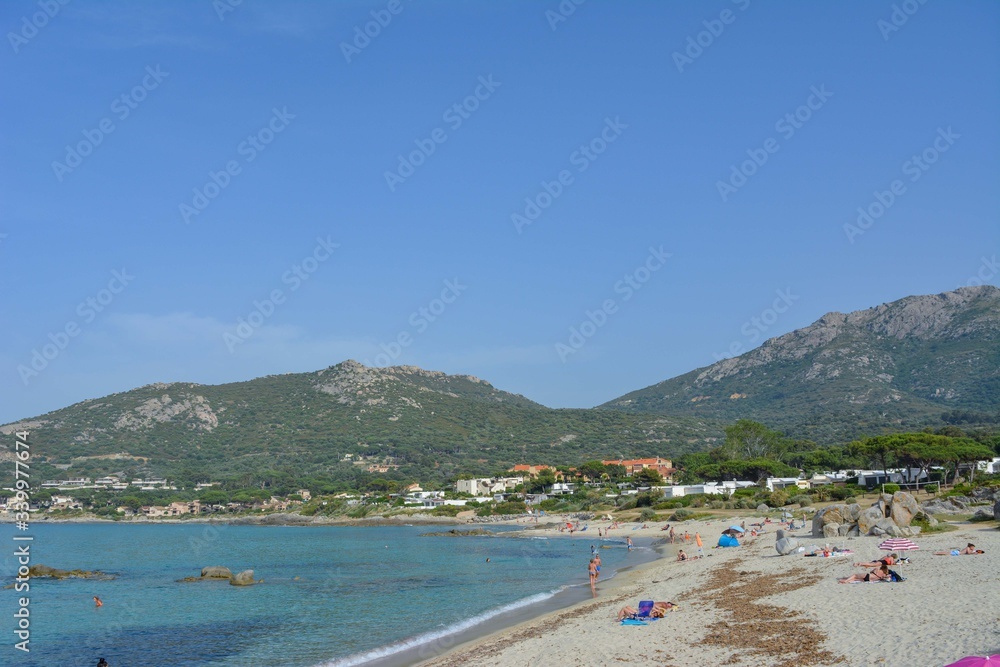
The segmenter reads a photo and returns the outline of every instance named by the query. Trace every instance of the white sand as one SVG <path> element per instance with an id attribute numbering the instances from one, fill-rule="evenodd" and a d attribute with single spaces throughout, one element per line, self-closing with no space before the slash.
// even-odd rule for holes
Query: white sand
<path id="1" fill-rule="evenodd" d="M 778 556 L 774 549 L 775 528 L 738 548 L 712 549 L 727 522 L 674 524 L 692 535 L 691 545 L 680 545 L 690 555 L 698 554 L 692 538 L 697 530 L 704 537 L 706 558 L 680 563 L 673 560 L 677 546 L 666 546 L 667 557 L 598 586 L 598 598 L 456 648 L 426 665 L 445 667 L 461 665 L 533 665 L 546 666 L 639 664 L 681 667 L 689 665 L 732 665 L 736 667 L 760 667 L 840 664 L 853 666 L 940 667 L 966 656 L 1000 652 L 1000 533 L 995 522 L 961 525 L 959 530 L 912 538 L 922 548 L 907 553 L 913 563 L 894 566 L 906 582 L 842 585 L 836 579 L 864 570 L 851 566 L 857 560 L 870 560 L 886 554 L 876 549 L 883 537 L 838 538 L 830 544 L 855 550 L 855 556 L 836 558 Z M 622 626 L 614 620 L 623 604 L 635 605 L 639 599 L 668 600 L 681 604 L 678 610 L 646 626 Z M 987 554 L 974 556 L 934 556 L 931 552 L 964 545 L 972 541 Z M 659 523 L 635 532 L 627 523 L 611 537 L 663 537 Z M 811 538 L 808 529 L 793 532 L 804 546 L 825 543 L 821 538 Z M 571 538 L 594 542 L 596 523 L 586 532 Z"/>

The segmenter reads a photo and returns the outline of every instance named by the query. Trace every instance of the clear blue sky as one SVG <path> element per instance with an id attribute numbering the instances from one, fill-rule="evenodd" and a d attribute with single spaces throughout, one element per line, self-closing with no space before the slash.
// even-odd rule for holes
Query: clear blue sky
<path id="1" fill-rule="evenodd" d="M 893 15 L 893 2 L 585 2 L 564 18 L 557 2 L 262 2 L 17 2 L 0 3 L 5 42 L 0 217 L 0 423 L 32 416 L 82 400 L 159 381 L 232 382 L 269 374 L 317 370 L 350 358 L 474 375 L 553 407 L 590 407 L 809 324 L 827 312 L 857 310 L 914 294 L 940 293 L 981 279 L 997 285 L 1000 244 L 1000 5 L 989 1 L 901 3 L 913 13 Z M 857 227 L 859 206 L 876 214 Z"/>

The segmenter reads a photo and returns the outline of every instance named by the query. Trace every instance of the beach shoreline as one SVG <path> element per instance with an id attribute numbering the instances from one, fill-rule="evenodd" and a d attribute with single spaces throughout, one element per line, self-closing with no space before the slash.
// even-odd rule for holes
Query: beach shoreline
<path id="1" fill-rule="evenodd" d="M 876 548 L 883 538 L 861 537 L 827 540 L 811 536 L 810 527 L 792 532 L 804 547 L 825 545 L 850 548 L 855 554 L 839 558 L 803 558 L 801 553 L 781 557 L 774 549 L 776 523 L 765 533 L 737 548 L 711 548 L 724 526 L 718 521 L 675 523 L 681 531 L 701 532 L 707 557 L 681 563 L 670 557 L 679 545 L 662 545 L 662 557 L 617 577 L 599 589 L 598 598 L 579 602 L 472 641 L 454 645 L 417 664 L 423 667 L 546 665 L 591 665 L 652 664 L 662 665 L 723 664 L 744 667 L 835 665 L 894 667 L 940 667 L 968 655 L 988 655 L 1000 648 L 1000 597 L 987 592 L 1000 589 L 995 559 L 1000 556 L 1000 533 L 995 522 L 956 524 L 956 531 L 926 534 L 913 538 L 922 548 L 907 554 L 913 562 L 895 567 L 907 580 L 899 583 L 840 585 L 837 579 L 866 569 L 852 566 L 855 561 L 874 559 L 886 553 Z M 624 604 L 635 605 L 640 598 L 678 602 L 680 608 L 646 627 L 620 626 L 614 618 Z M 979 556 L 935 556 L 932 552 L 973 541 L 987 552 Z M 892 618 L 892 631 L 887 633 L 886 618 Z"/>

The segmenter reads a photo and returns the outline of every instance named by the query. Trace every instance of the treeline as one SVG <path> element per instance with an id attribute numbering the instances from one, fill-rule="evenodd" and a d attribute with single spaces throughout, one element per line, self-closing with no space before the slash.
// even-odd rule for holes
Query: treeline
<path id="1" fill-rule="evenodd" d="M 683 455 L 676 460 L 681 469 L 674 481 L 685 483 L 739 479 L 755 481 L 768 477 L 795 477 L 802 471 L 808 475 L 829 471 L 901 468 L 918 468 L 930 477 L 932 467 L 945 469 L 944 482 L 954 478 L 964 466 L 974 471 L 976 462 L 990 459 L 1000 455 L 1000 434 L 980 430 L 969 434 L 954 426 L 915 432 L 876 436 L 854 441 L 847 444 L 822 447 L 808 440 L 793 440 L 759 422 L 741 420 L 725 429 L 726 436 L 722 445 L 705 452 Z"/>

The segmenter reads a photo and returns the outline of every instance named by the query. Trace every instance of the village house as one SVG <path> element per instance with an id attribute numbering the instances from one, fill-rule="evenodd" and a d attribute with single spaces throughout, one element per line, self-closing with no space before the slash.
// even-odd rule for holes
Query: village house
<path id="1" fill-rule="evenodd" d="M 497 494 L 501 494 L 512 490 L 524 481 L 524 477 L 508 477 L 506 478 L 479 478 L 464 480 L 458 480 L 456 483 L 456 492 L 463 493 L 478 497 L 483 496 L 491 496 Z"/>
<path id="2" fill-rule="evenodd" d="M 654 457 L 656 458 L 607 460 L 601 461 L 605 466 L 614 465 L 621 466 L 625 468 L 627 476 L 631 476 L 645 469 L 652 469 L 659 473 L 666 483 L 672 483 L 673 475 L 678 470 L 673 468 L 671 460 Z"/>
<path id="3" fill-rule="evenodd" d="M 49 512 L 61 510 L 79 510 L 83 508 L 82 503 L 70 496 L 60 495 L 53 495 L 51 498 L 48 510 Z"/>

